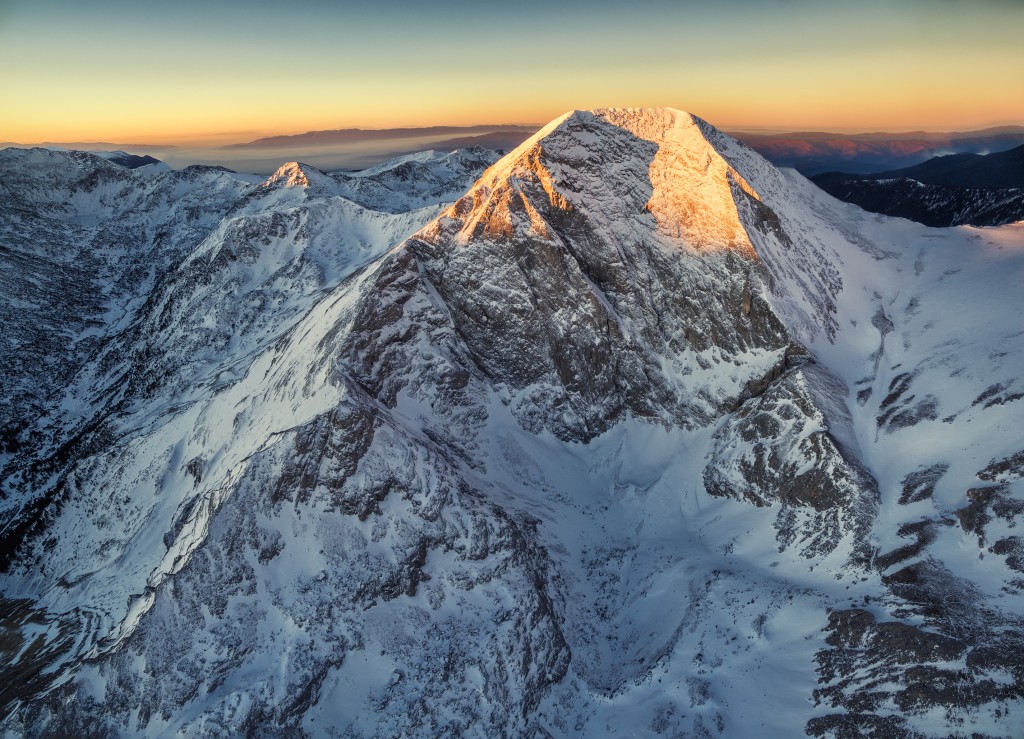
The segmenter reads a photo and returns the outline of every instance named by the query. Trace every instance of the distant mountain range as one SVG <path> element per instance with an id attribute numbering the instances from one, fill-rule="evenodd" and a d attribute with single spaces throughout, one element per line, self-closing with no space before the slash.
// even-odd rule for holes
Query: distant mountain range
<path id="1" fill-rule="evenodd" d="M 393 139 L 430 137 L 435 136 L 458 136 L 463 137 L 501 133 L 520 133 L 524 134 L 520 142 L 539 129 L 539 125 L 502 125 L 448 126 L 439 126 L 408 128 L 376 129 L 361 129 L 357 128 L 311 131 L 301 134 L 265 137 L 252 141 L 229 145 L 224 148 L 252 148 L 294 146 L 318 146 L 334 144 L 346 144 Z"/>
<path id="2" fill-rule="evenodd" d="M 820 187 L 839 199 L 856 204 L 869 211 L 911 219 L 930 226 L 951 226 L 956 225 L 993 226 L 1024 220 L 1024 144 L 1008 151 L 984 155 L 965 153 L 935 157 L 915 166 L 872 174 L 855 174 L 831 171 L 810 178 Z"/>
<path id="3" fill-rule="evenodd" d="M 434 143 L 430 147 L 437 151 L 450 152 L 466 148 L 480 147 L 504 153 L 517 147 L 536 131 L 517 130 L 515 131 L 496 131 L 483 134 L 457 137 Z"/>
<path id="4" fill-rule="evenodd" d="M 129 169 L 134 169 L 148 165 L 161 164 L 160 160 L 149 155 L 142 155 L 132 154 L 122 151 L 113 151 L 111 152 L 97 152 L 97 155 L 113 163 Z"/>
<path id="5" fill-rule="evenodd" d="M 826 172 L 839 171 L 862 174 L 879 172 L 916 165 L 936 156 L 953 153 L 987 153 L 1004 151 L 1024 144 L 1024 126 L 1003 126 L 970 132 L 928 132 L 841 134 L 822 132 L 767 134 L 735 132 L 731 133 L 777 166 L 794 168 L 809 177 Z"/>
<path id="6" fill-rule="evenodd" d="M 980 154 L 966 153 L 938 156 L 914 166 L 872 174 L 856 175 L 857 180 L 878 180 L 900 178 L 909 178 L 924 184 L 954 186 L 974 188 L 1015 188 L 1024 187 L 1024 145 L 1009 150 L 990 154 Z M 833 172 L 812 177 L 817 182 L 849 179 L 854 176 L 845 173 Z"/>
<path id="7" fill-rule="evenodd" d="M 32 148 L 36 147 L 61 150 L 69 150 L 95 152 L 123 150 L 142 151 L 158 151 L 176 149 L 176 146 L 167 144 L 139 144 L 119 143 L 104 141 L 72 141 L 58 142 L 50 141 L 31 143 L 4 141 L 0 143 L 0 149 L 7 148 Z"/>
<path id="8" fill-rule="evenodd" d="M 150 153 L 176 168 L 195 163 L 225 165 L 237 170 L 268 174 L 289 159 L 297 158 L 327 171 L 364 169 L 399 155 L 431 149 L 446 152 L 478 146 L 503 153 L 516 147 L 541 128 L 534 124 L 498 124 L 487 125 L 373 129 L 346 128 L 267 137 L 220 146 L 181 147 L 100 142 L 48 142 L 40 145 L 46 148 Z M 792 167 L 808 177 L 832 171 L 860 174 L 876 173 L 917 165 L 935 156 L 953 153 L 981 154 L 1004 151 L 1024 144 L 1024 126 L 1004 126 L 968 132 L 932 132 L 840 134 L 825 132 L 766 133 L 762 132 L 731 132 L 736 137 L 780 167 Z M 27 144 L 4 143 L 0 145 L 24 148 Z"/>
<path id="9" fill-rule="evenodd" d="M 949 153 L 985 153 L 1002 151 L 1024 144 L 1024 126 L 1003 126 L 968 132 L 932 132 L 920 131 L 901 133 L 878 132 L 854 134 L 841 134 L 826 132 L 802 132 L 771 134 L 735 132 L 735 136 L 778 166 L 794 168 L 807 176 L 833 171 L 872 173 L 915 165 L 937 155 Z M 537 125 L 503 125 L 450 126 L 380 129 L 361 129 L 357 128 L 311 131 L 302 134 L 273 136 L 230 145 L 226 149 L 263 149 L 287 147 L 318 147 L 376 142 L 406 138 L 415 139 L 451 135 L 451 139 L 431 143 L 431 148 L 443 151 L 479 146 L 496 150 L 511 150 L 539 129 Z"/>

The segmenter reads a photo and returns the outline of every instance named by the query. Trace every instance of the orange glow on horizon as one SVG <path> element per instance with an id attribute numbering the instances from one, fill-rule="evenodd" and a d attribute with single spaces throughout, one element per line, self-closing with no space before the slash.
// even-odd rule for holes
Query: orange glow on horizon
<path id="1" fill-rule="evenodd" d="M 214 147 L 251 141 L 265 137 L 302 134 L 306 132 L 356 128 L 365 130 L 438 126 L 516 125 L 539 127 L 570 110 L 606 107 L 672 107 L 694 114 L 727 131 L 751 131 L 761 129 L 783 132 L 818 131 L 841 133 L 931 131 L 970 131 L 1005 125 L 1024 125 L 1024 111 L 1012 103 L 1000 108 L 987 107 L 966 114 L 962 106 L 917 105 L 901 112 L 889 109 L 884 117 L 873 111 L 825 112 L 817 105 L 802 109 L 778 106 L 765 106 L 759 109 L 726 101 L 708 105 L 678 100 L 652 99 L 622 101 L 613 97 L 561 105 L 510 110 L 496 115 L 492 105 L 485 111 L 454 112 L 451 116 L 414 119 L 400 113 L 389 116 L 350 118 L 343 113 L 312 118 L 261 118 L 258 128 L 238 128 L 236 120 L 224 120 L 222 128 L 215 119 L 205 126 L 196 122 L 177 128 L 148 120 L 108 122 L 102 118 L 94 122 L 81 117 L 72 122 L 43 120 L 38 116 L 21 120 L 4 120 L 0 129 L 0 141 L 25 145 L 49 142 L 107 142 L 128 145 Z"/>
<path id="2" fill-rule="evenodd" d="M 1024 54 L 1018 35 L 1024 24 L 1024 4 L 992 0 L 932 7 L 924 0 L 849 4 L 804 0 L 770 3 L 736 0 L 729 4 L 644 0 L 630 7 L 573 0 L 515 12 L 482 7 L 469 14 L 455 0 L 440 0 L 437 8 L 396 1 L 408 23 L 384 6 L 298 8 L 271 6 L 249 13 L 235 0 L 214 4 L 183 0 L 183 7 L 124 5 L 119 11 L 55 0 L 62 12 L 48 14 L 41 3 L 14 0 L 0 7 L 0 141 L 27 143 L 72 141 L 211 146 L 316 130 L 522 123 L 541 125 L 573 108 L 666 106 L 691 112 L 726 130 L 764 129 L 841 131 L 972 130 L 1003 124 L 1024 124 Z M 295 38 L 302 38 L 302 54 L 293 54 Z"/>

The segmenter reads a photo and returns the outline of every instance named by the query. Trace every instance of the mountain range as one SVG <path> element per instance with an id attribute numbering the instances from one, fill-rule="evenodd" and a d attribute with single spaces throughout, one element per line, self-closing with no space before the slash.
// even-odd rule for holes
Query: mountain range
<path id="1" fill-rule="evenodd" d="M 415 139 L 427 137 L 466 137 L 500 133 L 523 133 L 528 136 L 536 131 L 539 126 L 502 124 L 497 125 L 408 127 L 387 129 L 362 129 L 358 128 L 323 130 L 291 135 L 280 135 L 260 138 L 252 141 L 229 145 L 227 148 L 257 147 L 278 147 L 287 146 L 302 147 L 373 141 L 384 139 Z"/>
<path id="2" fill-rule="evenodd" d="M 267 137 L 228 145 L 195 144 L 174 146 L 103 143 L 45 143 L 41 147 L 100 152 L 121 150 L 148 153 L 177 168 L 197 163 L 229 167 L 236 170 L 269 174 L 289 158 L 298 158 L 327 171 L 362 169 L 404 154 L 425 150 L 449 151 L 478 147 L 507 152 L 537 132 L 539 125 L 498 124 L 470 126 L 443 126 L 388 129 L 336 129 Z M 849 134 L 817 132 L 768 133 L 756 131 L 737 131 L 732 134 L 780 167 L 792 167 L 809 177 L 826 172 L 839 171 L 858 174 L 880 172 L 918 164 L 932 157 L 955 152 L 978 153 L 998 152 L 1024 144 L 1024 127 L 1004 126 L 977 131 L 952 133 L 930 132 Z M 2 146 L 25 146 L 0 142 Z"/>
<path id="3" fill-rule="evenodd" d="M 950 226 L 966 224 L 977 226 L 995 226 L 1024 220 L 1024 145 L 1007 151 L 984 155 L 965 153 L 940 156 L 908 168 L 866 175 L 832 172 L 813 176 L 812 181 L 834 196 L 873 212 L 912 219 L 930 226 Z"/>
<path id="4" fill-rule="evenodd" d="M 916 165 L 934 157 L 954 153 L 973 153 L 982 154 L 1004 151 L 1024 144 L 1024 126 L 1002 126 L 977 131 L 944 133 L 940 132 L 876 133 L 844 134 L 825 132 L 766 134 L 754 132 L 735 132 L 735 136 L 780 167 L 792 167 L 809 177 L 831 171 L 866 174 Z"/>
<path id="5" fill-rule="evenodd" d="M 122 166 L 87 153 L 10 149 L 0 152 L 0 310 L 4 316 L 0 469 L 0 716 L 9 735 L 492 736 L 890 737 L 1019 736 L 1024 720 L 1024 437 L 1023 226 L 937 229 L 874 215 L 838 200 L 697 117 L 672 109 L 602 109 L 561 115 L 504 157 L 482 149 L 412 154 L 358 173 L 332 174 L 292 161 L 266 179 L 209 167 Z"/>

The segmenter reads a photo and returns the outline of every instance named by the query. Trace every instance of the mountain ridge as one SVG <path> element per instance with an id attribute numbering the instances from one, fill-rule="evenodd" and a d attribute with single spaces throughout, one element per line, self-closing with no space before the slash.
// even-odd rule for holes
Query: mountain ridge
<path id="1" fill-rule="evenodd" d="M 1024 188 L 1024 145 L 1004 151 L 987 154 L 963 153 L 940 155 L 915 166 L 858 176 L 858 179 L 873 180 L 906 178 L 915 180 L 923 184 L 971 188 Z M 819 175 L 812 179 L 818 183 L 843 175 L 853 177 L 845 173 L 838 172 Z"/>
<path id="2" fill-rule="evenodd" d="M 1024 129 L 1019 126 L 1004 126 L 974 132 L 948 133 L 917 132 L 902 134 L 856 134 L 822 133 L 766 134 L 736 132 L 737 138 L 754 147 L 778 166 L 795 168 L 806 176 L 811 177 L 830 171 L 847 171 L 859 174 L 866 174 L 916 165 L 934 156 L 958 152 L 996 152 L 1010 149 L 1024 144 Z"/>
<path id="3" fill-rule="evenodd" d="M 966 224 L 976 226 L 996 226 L 1024 219 L 1024 145 L 1007 151 L 988 154 L 953 154 L 936 157 L 912 167 L 866 175 L 831 172 L 814 176 L 812 180 L 830 194 L 874 212 L 908 218 L 932 226 L 952 226 Z"/>
<path id="4" fill-rule="evenodd" d="M 6 697 L 5 729 L 17 732 L 182 733 L 458 733 L 764 735 L 949 734 L 966 721 L 991 736 L 1012 732 L 1020 693 L 1021 594 L 1012 566 L 1021 482 L 1014 441 L 1024 435 L 1014 404 L 1024 350 L 1016 326 L 993 318 L 1015 294 L 996 290 L 1022 274 L 1020 229 L 941 231 L 865 216 L 689 114 L 662 109 L 568 112 L 502 160 L 403 160 L 363 191 L 357 177 L 331 177 L 328 184 L 363 195 L 362 205 L 336 192 L 249 184 L 228 201 L 224 216 L 142 298 L 15 451 L 4 454 L 4 527 L 12 505 L 61 481 L 61 505 L 47 509 L 40 534 L 19 546 L 2 585 L 12 674 L 28 687 Z M 390 213 L 428 196 L 399 197 L 406 163 L 449 176 L 432 206 Z M 36 621 L 50 626 L 31 655 L 19 647 L 37 637 Z"/>
<path id="5" fill-rule="evenodd" d="M 265 137 L 251 141 L 227 145 L 227 148 L 236 148 L 278 146 L 285 144 L 294 144 L 305 145 L 386 139 L 431 136 L 483 134 L 501 132 L 534 131 L 537 127 L 532 125 L 510 124 L 502 124 L 488 125 L 480 124 L 468 126 L 435 126 L 382 129 L 369 129 L 355 128 L 309 131 L 299 134 L 288 134 Z"/>

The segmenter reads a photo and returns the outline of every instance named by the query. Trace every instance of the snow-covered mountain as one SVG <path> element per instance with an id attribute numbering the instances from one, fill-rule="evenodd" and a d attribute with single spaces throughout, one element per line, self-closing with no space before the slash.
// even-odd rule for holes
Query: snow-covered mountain
<path id="1" fill-rule="evenodd" d="M 260 183 L 222 172 L 127 170 L 81 153 L 3 153 L 3 309 L 17 327 L 5 360 L 6 425 L 0 515 L 6 573 L 1 581 L 4 729 L 13 734 L 360 735 L 1015 736 L 1024 728 L 1024 542 L 1013 529 L 1024 510 L 1024 332 L 1020 328 L 1024 228 L 938 230 L 865 214 L 684 112 L 646 109 L 579 111 L 558 118 L 497 163 L 484 152 L 418 155 L 361 173 L 334 176 L 292 163 Z"/>

